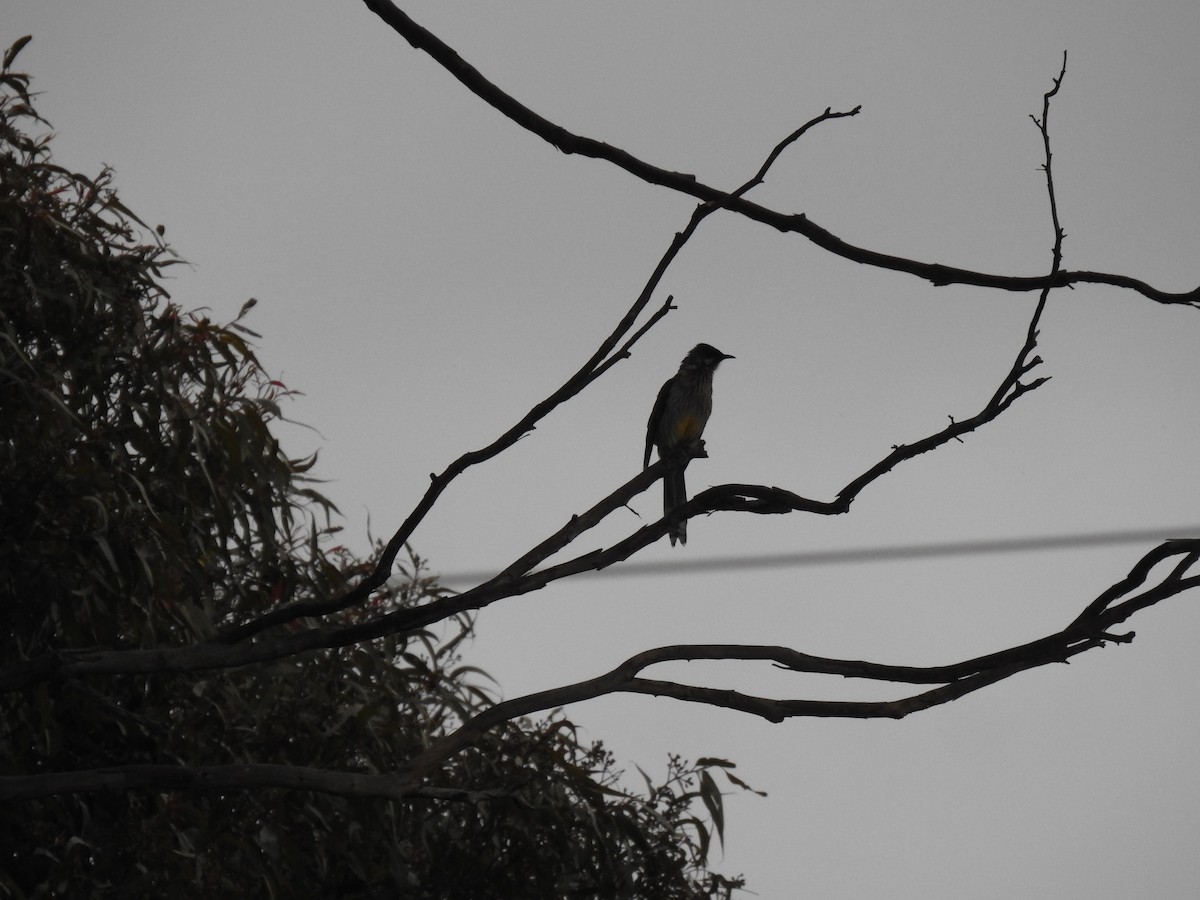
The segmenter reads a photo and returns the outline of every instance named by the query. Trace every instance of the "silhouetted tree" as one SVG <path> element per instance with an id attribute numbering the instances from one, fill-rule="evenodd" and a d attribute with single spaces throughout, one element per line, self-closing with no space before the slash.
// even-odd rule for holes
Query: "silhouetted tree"
<path id="1" fill-rule="evenodd" d="M 468 613 L 446 622 L 245 667 L 206 666 L 187 673 L 52 677 L 0 695 L 0 773 L 35 787 L 63 772 L 88 772 L 88 786 L 0 804 L 0 894 L 15 896 L 107 896 L 704 897 L 725 895 L 735 883 L 708 871 L 705 860 L 720 796 L 708 770 L 725 762 L 670 759 L 665 780 L 636 795 L 619 787 L 616 762 L 600 743 L 582 744 L 565 718 L 510 720 L 442 771 L 436 786 L 393 801 L 346 789 L 326 791 L 322 776 L 390 773 L 492 703 L 480 672 L 462 663 L 458 649 L 472 629 Z M 222 629 L 288 603 L 327 603 L 372 569 L 334 542 L 333 507 L 308 481 L 314 459 L 289 459 L 271 433 L 288 389 L 262 371 L 242 317 L 223 325 L 172 304 L 162 285 L 162 270 L 177 261 L 165 243 L 120 202 L 107 169 L 93 179 L 55 166 L 25 76 L 10 68 L 23 40 L 7 53 L 0 81 L 0 634 L 4 666 L 27 671 L 49 658 L 87 659 L 87 651 L 209 646 Z M 397 575 L 325 622 L 329 627 L 351 627 L 446 596 L 411 554 Z M 125 790 L 134 771 L 154 776 L 146 790 Z M 311 630 L 317 623 L 299 619 L 288 627 Z"/>

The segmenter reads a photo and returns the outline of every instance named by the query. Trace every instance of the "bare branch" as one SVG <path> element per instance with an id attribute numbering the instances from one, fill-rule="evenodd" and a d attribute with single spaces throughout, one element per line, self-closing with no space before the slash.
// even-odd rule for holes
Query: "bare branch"
<path id="1" fill-rule="evenodd" d="M 449 758 L 474 744 L 489 729 L 512 719 L 617 692 L 641 693 L 742 711 L 775 722 L 798 717 L 899 718 L 952 701 L 1024 671 L 1050 664 L 1068 662 L 1073 656 L 1108 643 L 1129 643 L 1134 635 L 1115 635 L 1110 630 L 1138 611 L 1200 586 L 1200 575 L 1187 575 L 1200 559 L 1200 538 L 1171 540 L 1149 551 L 1122 581 L 1100 595 L 1066 629 L 1028 643 L 950 665 L 918 667 L 819 657 L 780 646 L 715 645 L 677 645 L 651 649 L 634 655 L 609 672 L 592 679 L 504 701 L 485 710 L 427 748 L 400 771 L 386 775 L 327 771 L 305 767 L 260 764 L 196 767 L 133 765 L 74 772 L 0 777 L 0 799 L 10 800 L 106 790 L 194 790 L 284 788 L 352 796 L 473 800 L 496 796 L 490 792 L 465 792 L 420 784 Z M 840 701 L 766 698 L 725 690 L 639 677 L 646 668 L 662 662 L 701 660 L 764 660 L 792 671 L 936 687 L 893 701 Z M 1152 568 L 1176 556 L 1179 560 L 1162 581 L 1114 605 L 1115 600 L 1144 585 Z"/>
<path id="2" fill-rule="evenodd" d="M 709 202 L 718 203 L 729 194 L 699 181 L 695 176 L 655 167 L 612 145 L 575 134 L 535 113 L 485 78 L 451 48 L 387 0 L 364 0 L 364 4 L 414 47 L 425 52 L 474 93 L 511 120 L 564 152 L 608 161 L 648 183 L 663 186 Z M 799 233 L 821 248 L 856 263 L 915 275 L 937 286 L 961 284 L 1018 292 L 1037 291 L 1083 283 L 1099 283 L 1133 290 L 1159 303 L 1187 305 L 1200 308 L 1200 287 L 1182 294 L 1163 291 L 1129 276 L 1086 271 L 1057 271 L 1049 276 L 1003 276 L 933 263 L 925 263 L 859 247 L 842 240 L 802 214 L 782 214 L 736 196 L 723 204 L 730 210 L 784 232 Z"/>
<path id="3" fill-rule="evenodd" d="M 1057 272 L 1061 269 L 1062 255 L 1062 246 L 1065 235 L 1060 222 L 1051 166 L 1052 156 L 1048 125 L 1051 99 L 1056 96 L 1065 77 L 1067 61 L 1067 51 L 1064 51 L 1062 65 L 1059 75 L 1054 79 L 1052 89 L 1043 95 L 1043 108 L 1041 120 L 1034 119 L 1042 137 L 1044 151 L 1044 162 L 1043 169 L 1045 173 L 1051 217 L 1055 235 L 1052 264 L 1052 272 Z"/>
<path id="4" fill-rule="evenodd" d="M 782 488 L 743 484 L 723 484 L 699 492 L 672 514 L 685 519 L 718 511 L 737 511 L 761 514 L 781 514 L 795 511 L 823 515 L 840 515 L 848 512 L 852 503 L 869 485 L 890 472 L 901 463 L 938 448 L 995 420 L 1020 397 L 1048 382 L 1048 375 L 1023 382 L 1022 378 L 1042 362 L 1040 358 L 1031 355 L 1036 347 L 1039 320 L 1044 309 L 1049 289 L 1045 289 L 1037 303 L 1026 334 L 1026 338 L 1012 366 L 991 398 L 979 412 L 963 420 L 951 419 L 950 424 L 941 430 L 911 444 L 894 445 L 891 452 L 845 486 L 832 501 L 813 500 Z M 642 546 L 661 537 L 669 526 L 664 522 L 659 522 L 630 536 L 627 540 L 611 548 L 599 561 L 601 567 L 626 558 Z"/>
<path id="5" fill-rule="evenodd" d="M 637 654 L 603 675 L 578 683 L 504 701 L 475 716 L 456 731 L 431 745 L 400 773 L 414 787 L 447 759 L 474 743 L 482 734 L 503 721 L 616 692 L 642 693 L 728 708 L 754 714 L 773 722 L 800 716 L 867 718 L 897 718 L 949 702 L 1028 669 L 1067 661 L 1074 656 L 1109 642 L 1127 643 L 1133 636 L 1116 636 L 1107 632 L 1137 611 L 1200 585 L 1200 576 L 1182 577 L 1183 571 L 1200 559 L 1200 538 L 1167 542 L 1146 554 L 1122 584 L 1127 589 L 1131 580 L 1141 585 L 1152 566 L 1172 556 L 1183 556 L 1182 564 L 1160 583 L 1112 608 L 1095 600 L 1084 613 L 1062 631 L 1016 647 L 946 666 L 912 667 L 818 657 L 779 646 L 685 645 L 658 648 Z M 892 701 L 777 700 L 722 690 L 637 677 L 646 667 L 663 662 L 698 659 L 768 660 L 793 671 L 911 684 L 939 684 L 937 688 Z"/>

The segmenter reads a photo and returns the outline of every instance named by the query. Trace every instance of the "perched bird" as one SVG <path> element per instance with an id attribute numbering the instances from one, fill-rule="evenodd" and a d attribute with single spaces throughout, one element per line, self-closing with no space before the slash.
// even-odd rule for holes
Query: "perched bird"
<path id="1" fill-rule="evenodd" d="M 692 458 L 704 455 L 702 435 L 711 412 L 713 374 L 723 360 L 735 358 L 706 343 L 699 343 L 685 356 L 677 373 L 664 384 L 659 392 L 648 421 L 644 461 L 644 468 L 649 465 L 652 446 L 657 448 L 659 458 L 671 464 L 664 477 L 664 517 L 669 518 L 674 510 L 687 501 L 684 470 Z M 670 538 L 673 547 L 677 541 L 686 545 L 686 520 L 671 523 Z"/>

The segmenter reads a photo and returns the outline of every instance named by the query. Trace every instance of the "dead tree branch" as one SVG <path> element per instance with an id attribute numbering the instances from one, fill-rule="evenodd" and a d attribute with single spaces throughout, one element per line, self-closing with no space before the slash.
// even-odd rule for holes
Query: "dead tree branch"
<path id="1" fill-rule="evenodd" d="M 352 796 L 385 798 L 484 799 L 490 792 L 475 792 L 470 795 L 420 784 L 449 758 L 473 745 L 490 729 L 512 719 L 619 692 L 648 694 L 745 712 L 775 722 L 798 717 L 899 718 L 952 701 L 1024 671 L 1055 663 L 1064 663 L 1083 652 L 1110 643 L 1129 643 L 1135 634 L 1113 634 L 1112 630 L 1137 612 L 1200 585 L 1200 574 L 1191 574 L 1200 558 L 1200 538 L 1166 541 L 1143 556 L 1126 577 L 1098 596 L 1064 630 L 1018 646 L 949 665 L 918 667 L 821 657 L 780 646 L 738 645 L 685 645 L 658 647 L 634 655 L 610 671 L 592 679 L 504 701 L 471 718 L 457 730 L 433 743 L 399 772 L 381 775 L 290 766 L 255 764 L 199 767 L 132 765 L 73 772 L 0 778 L 0 800 L 27 799 L 57 794 L 118 790 L 216 790 L 284 788 Z M 644 670 L 659 663 L 699 660 L 768 661 L 789 671 L 912 685 L 937 685 L 931 689 L 889 701 L 834 701 L 814 699 L 774 699 L 725 690 L 642 677 Z M 1153 570 L 1170 561 L 1175 563 L 1161 580 L 1142 590 Z"/>
<path id="2" fill-rule="evenodd" d="M 415 48 L 424 51 L 468 89 L 508 118 L 566 154 L 575 154 L 610 162 L 645 182 L 669 188 L 714 204 L 731 197 L 724 205 L 732 211 L 786 233 L 798 233 L 821 248 L 856 263 L 911 274 L 938 286 L 962 284 L 1016 292 L 1027 292 L 1086 283 L 1105 284 L 1131 290 L 1162 304 L 1182 304 L 1200 308 L 1200 287 L 1183 293 L 1166 292 L 1129 276 L 1096 272 L 1056 270 L 1052 275 L 1005 276 L 913 260 L 859 247 L 842 240 L 804 215 L 780 213 L 702 183 L 694 175 L 667 170 L 647 163 L 611 144 L 577 135 L 537 114 L 491 82 L 441 40 L 415 22 L 389 0 L 364 0 L 365 5 Z"/>

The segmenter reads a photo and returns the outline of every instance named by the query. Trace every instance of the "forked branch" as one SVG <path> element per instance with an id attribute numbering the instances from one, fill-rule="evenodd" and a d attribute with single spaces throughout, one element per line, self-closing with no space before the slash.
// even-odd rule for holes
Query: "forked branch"
<path id="1" fill-rule="evenodd" d="M 706 217 L 763 183 L 769 170 L 784 150 L 817 125 L 828 120 L 856 116 L 860 107 L 844 112 L 827 109 L 795 130 L 776 145 L 753 177 L 730 194 L 698 205 L 684 229 L 677 233 L 651 274 L 642 290 L 611 333 L 579 370 L 551 395 L 532 408 L 523 418 L 484 448 L 462 455 L 441 473 L 431 475 L 431 484 L 422 499 L 388 541 L 372 571 L 350 590 L 329 600 L 298 602 L 271 611 L 251 621 L 224 630 L 215 641 L 219 643 L 238 643 L 269 628 L 301 618 L 324 616 L 361 604 L 390 577 L 396 558 L 442 493 L 456 478 L 472 466 L 488 461 L 509 448 L 559 406 L 576 396 L 618 362 L 629 357 L 634 344 L 673 308 L 671 296 L 635 331 L 626 339 L 649 302 L 669 267 Z"/>

